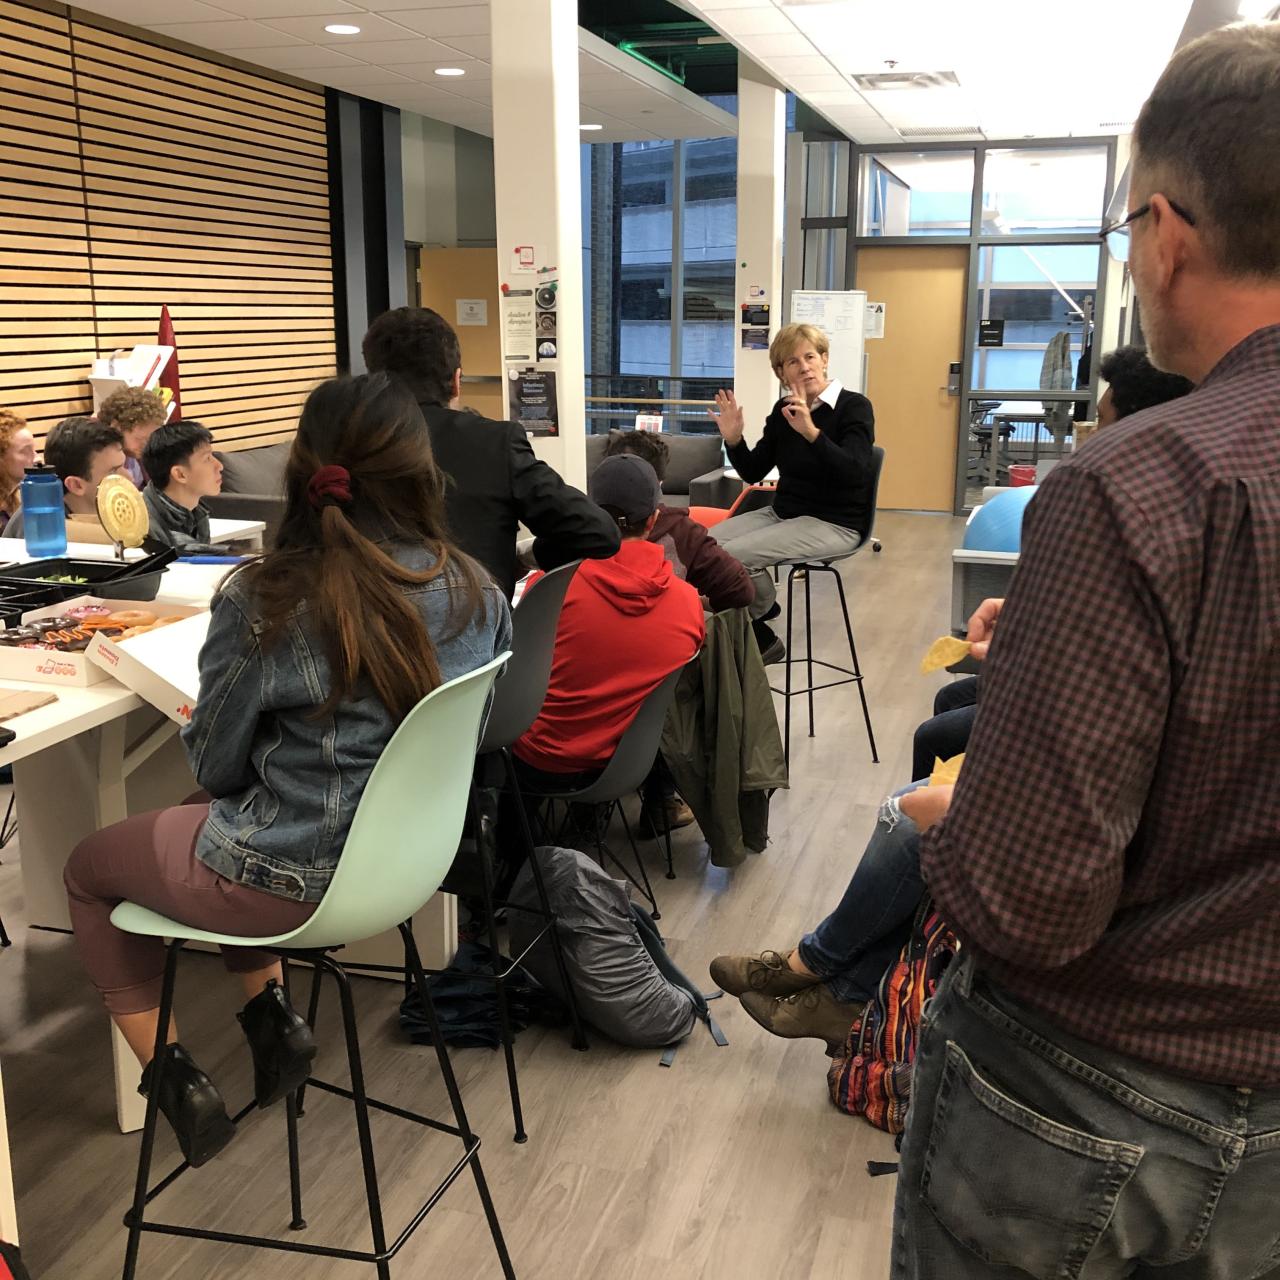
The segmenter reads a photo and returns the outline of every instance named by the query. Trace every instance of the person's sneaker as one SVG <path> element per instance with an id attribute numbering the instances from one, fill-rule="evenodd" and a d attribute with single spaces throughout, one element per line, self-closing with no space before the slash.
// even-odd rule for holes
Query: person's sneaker
<path id="1" fill-rule="evenodd" d="M 664 804 L 666 812 L 666 831 L 673 831 L 691 825 L 695 820 L 695 816 L 689 806 L 677 796 L 666 798 Z M 637 826 L 637 834 L 645 838 L 654 839 L 661 838 L 663 834 L 663 825 L 660 816 L 646 806 L 642 810 Z"/>
<path id="2" fill-rule="evenodd" d="M 752 1018 L 773 1035 L 785 1038 L 815 1038 L 826 1042 L 829 1052 L 844 1045 L 851 1029 L 862 1018 L 865 1004 L 849 1004 L 838 1002 L 824 982 L 790 995 L 777 997 L 751 990 L 739 996 L 741 1005 Z"/>
<path id="3" fill-rule="evenodd" d="M 261 993 L 251 999 L 237 1016 L 250 1047 L 254 1065 L 255 1100 L 259 1108 L 267 1107 L 284 1098 L 306 1082 L 316 1051 L 314 1036 L 305 1019 L 294 1010 L 281 986 L 272 978 Z"/>
<path id="4" fill-rule="evenodd" d="M 174 1131 L 184 1158 L 192 1168 L 200 1167 L 222 1151 L 235 1135 L 237 1129 L 227 1113 L 223 1099 L 211 1081 L 179 1043 L 166 1046 L 158 1105 Z M 155 1070 L 155 1059 L 143 1069 L 138 1091 L 144 1098 L 149 1098 Z"/>
<path id="5" fill-rule="evenodd" d="M 787 953 L 767 950 L 757 955 L 722 955 L 715 958 L 709 966 L 712 979 L 720 989 L 730 995 L 740 996 L 748 992 L 766 994 L 772 997 L 789 995 L 815 985 L 819 980 L 809 975 L 796 973 L 788 967 Z"/>

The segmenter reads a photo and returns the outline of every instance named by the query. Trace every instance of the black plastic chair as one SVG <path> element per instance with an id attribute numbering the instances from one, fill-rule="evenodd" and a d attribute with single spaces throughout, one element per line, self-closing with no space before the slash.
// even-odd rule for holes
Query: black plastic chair
<path id="1" fill-rule="evenodd" d="M 864 717 L 873 763 L 879 761 L 843 583 L 837 565 L 855 555 L 874 541 L 873 536 L 878 489 L 883 467 L 884 449 L 873 445 L 873 480 L 871 498 L 871 518 L 864 538 L 853 551 L 837 556 L 820 559 L 782 562 L 787 568 L 787 627 L 784 689 L 770 687 L 785 698 L 784 719 L 784 757 L 789 768 L 791 699 L 806 695 L 808 702 L 809 736 L 814 737 L 814 692 L 849 683 L 856 683 Z M 848 668 L 813 657 L 811 605 L 811 585 L 814 574 L 829 574 L 836 582 L 852 667 Z M 796 655 L 793 648 L 794 586 L 798 576 L 803 580 L 806 647 L 805 655 Z M 807 674 L 806 686 L 797 690 L 792 688 L 792 669 L 796 662 L 805 662 Z M 814 666 L 841 673 L 844 678 L 814 685 Z"/>
<path id="2" fill-rule="evenodd" d="M 510 750 L 511 745 L 528 730 L 542 707 L 547 692 L 560 613 L 571 579 L 581 561 L 574 561 L 542 576 L 527 589 L 513 613 L 512 655 L 503 677 L 495 685 L 493 700 L 479 749 L 471 806 L 472 830 L 442 886 L 445 891 L 464 894 L 480 891 L 494 966 L 493 975 L 517 1142 L 526 1142 L 505 983 L 535 944 L 548 934 L 559 978 L 568 997 L 574 1048 L 585 1051 L 589 1047 L 538 860 L 533 857 L 534 844 Z M 533 908 L 495 898 L 497 796 L 505 785 L 511 791 L 539 905 Z M 545 923 L 521 954 L 504 967 L 498 941 L 496 915 L 499 909 L 518 910 L 537 916 Z M 475 884 L 474 871 L 480 872 L 480 884 Z"/>
<path id="3" fill-rule="evenodd" d="M 605 811 L 598 822 L 593 822 L 592 839 L 601 862 L 611 861 L 648 900 L 655 920 L 660 919 L 660 911 L 630 824 L 620 802 L 624 797 L 639 790 L 652 768 L 658 753 L 667 712 L 684 666 L 670 672 L 645 699 L 632 722 L 620 739 L 612 757 L 599 776 L 584 788 L 559 790 L 540 787 L 531 793 L 544 800 L 572 805 L 605 806 Z M 620 817 L 634 857 L 638 880 L 604 843 L 604 833 L 615 810 Z"/>

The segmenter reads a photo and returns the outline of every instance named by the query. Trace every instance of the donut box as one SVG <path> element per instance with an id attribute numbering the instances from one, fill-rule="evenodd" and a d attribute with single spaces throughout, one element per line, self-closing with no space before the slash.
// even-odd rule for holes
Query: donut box
<path id="1" fill-rule="evenodd" d="M 116 638 L 99 631 L 90 642 L 84 657 L 104 676 L 109 675 L 138 695 L 179 725 L 189 724 L 199 687 L 198 658 L 206 636 L 210 617 L 208 609 L 154 602 L 149 605 L 111 601 L 124 609 L 137 609 L 158 618 L 179 618 L 175 623 Z"/>
<path id="2" fill-rule="evenodd" d="M 108 674 L 87 659 L 87 639 L 69 649 L 65 644 L 56 648 L 40 647 L 48 636 L 58 636 L 69 630 L 63 627 L 50 632 L 46 629 L 53 620 L 64 620 L 69 626 L 80 621 L 79 615 L 71 610 L 98 605 L 110 609 L 131 607 L 124 602 L 104 602 L 90 596 L 80 596 L 56 604 L 28 607 L 18 621 L 8 623 L 3 632 L 4 642 L 0 644 L 0 680 L 11 680 L 74 687 L 88 687 L 106 679 Z"/>

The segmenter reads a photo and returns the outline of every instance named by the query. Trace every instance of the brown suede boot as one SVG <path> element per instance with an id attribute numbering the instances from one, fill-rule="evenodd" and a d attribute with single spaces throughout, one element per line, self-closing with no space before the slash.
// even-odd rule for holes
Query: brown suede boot
<path id="1" fill-rule="evenodd" d="M 753 991 L 741 995 L 740 1002 L 748 1014 L 769 1032 L 782 1038 L 816 1038 L 826 1042 L 829 1052 L 844 1044 L 852 1027 L 861 1019 L 865 1005 L 839 1002 L 823 982 L 787 996 L 775 997 Z"/>
<path id="2" fill-rule="evenodd" d="M 813 986 L 819 979 L 796 973 L 789 968 L 787 958 L 790 953 L 767 950 L 757 955 L 724 955 L 716 957 L 710 964 L 710 975 L 717 986 L 727 994 L 740 996 L 749 991 L 772 996 L 786 996 Z"/>

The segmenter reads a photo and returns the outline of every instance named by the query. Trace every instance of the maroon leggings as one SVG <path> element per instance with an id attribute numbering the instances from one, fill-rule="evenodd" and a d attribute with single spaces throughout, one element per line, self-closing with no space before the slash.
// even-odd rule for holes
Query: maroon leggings
<path id="1" fill-rule="evenodd" d="M 246 937 L 279 935 L 297 928 L 311 916 L 317 905 L 278 897 L 224 878 L 196 858 L 194 849 L 210 808 L 205 802 L 139 814 L 91 835 L 78 845 L 63 870 L 73 928 L 84 967 L 111 1014 L 130 1014 L 151 1010 L 159 1006 L 165 961 L 165 944 L 161 939 L 127 933 L 110 924 L 111 911 L 125 899 L 196 928 Z M 245 973 L 267 968 L 276 958 L 268 952 L 251 948 L 223 947 L 224 964 L 231 973 Z"/>

